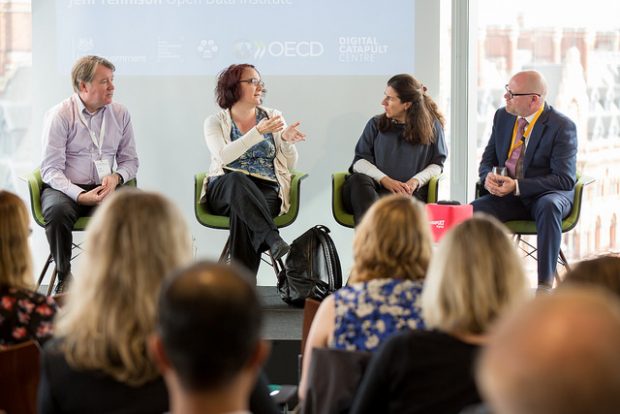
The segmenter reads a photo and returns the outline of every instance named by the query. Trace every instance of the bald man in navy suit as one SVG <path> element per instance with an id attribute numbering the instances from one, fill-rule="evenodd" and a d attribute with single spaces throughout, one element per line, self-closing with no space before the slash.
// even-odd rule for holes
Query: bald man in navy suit
<path id="1" fill-rule="evenodd" d="M 506 86 L 505 100 L 507 105 L 497 111 L 494 118 L 491 136 L 483 154 L 479 170 L 480 181 L 489 193 L 473 201 L 474 210 L 489 213 L 502 221 L 519 220 L 535 220 L 537 228 L 538 268 L 538 290 L 549 290 L 553 283 L 561 241 L 561 221 L 569 214 L 572 207 L 576 177 L 577 136 L 575 123 L 546 103 L 547 85 L 542 75 L 536 71 L 523 71 L 514 75 Z M 494 166 L 507 167 L 507 176 L 496 175 L 492 171 Z"/>

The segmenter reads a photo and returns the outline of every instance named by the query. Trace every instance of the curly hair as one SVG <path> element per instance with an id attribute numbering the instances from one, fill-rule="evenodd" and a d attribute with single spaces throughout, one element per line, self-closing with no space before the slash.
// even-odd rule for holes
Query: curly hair
<path id="1" fill-rule="evenodd" d="M 445 120 L 437 105 L 433 100 L 426 92 L 426 87 L 420 82 L 412 76 L 407 74 L 398 74 L 388 80 L 387 85 L 393 89 L 403 103 L 408 102 L 412 104 L 406 111 L 406 119 L 403 137 L 406 141 L 415 144 L 429 145 L 434 142 L 435 136 L 435 130 L 434 123 L 437 119 L 443 127 L 445 124 Z M 382 132 L 387 132 L 393 125 L 393 121 L 384 114 L 379 118 L 378 129 Z"/>
<path id="2" fill-rule="evenodd" d="M 394 278 L 415 280 L 424 279 L 430 261 L 432 249 L 430 229 L 426 212 L 423 204 L 412 198 L 400 195 L 391 195 L 382 198 L 373 204 L 364 216 L 355 233 L 353 245 L 354 262 L 349 281 L 354 283 L 379 278 Z"/>
<path id="3" fill-rule="evenodd" d="M 29 214 L 26 206 L 22 200 L 16 195 L 7 191 L 0 190 L 0 286 L 6 286 L 22 288 L 32 288 L 32 262 L 30 248 L 28 243 L 28 239 L 30 232 Z"/>
<path id="4" fill-rule="evenodd" d="M 230 109 L 235 103 L 239 101 L 241 94 L 241 90 L 240 81 L 244 71 L 249 68 L 257 71 L 258 72 L 255 66 L 250 64 L 232 64 L 221 72 L 220 72 L 215 90 L 216 100 L 217 104 L 223 109 Z M 263 94 L 267 91 L 263 90 Z"/>

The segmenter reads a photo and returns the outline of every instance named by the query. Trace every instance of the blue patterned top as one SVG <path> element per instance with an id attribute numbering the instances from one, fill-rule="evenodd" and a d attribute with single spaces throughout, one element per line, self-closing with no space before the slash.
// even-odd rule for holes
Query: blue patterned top
<path id="1" fill-rule="evenodd" d="M 334 293 L 335 311 L 335 329 L 329 345 L 332 348 L 355 351 L 374 351 L 378 346 L 392 335 L 406 329 L 424 329 L 425 325 L 422 318 L 421 308 L 419 303 L 423 286 L 423 280 L 381 279 L 375 279 L 369 281 L 357 283 L 341 288 Z"/>
<path id="2" fill-rule="evenodd" d="M 266 139 L 254 145 L 238 158 L 227 165 L 229 170 L 240 170 L 249 173 L 249 175 L 268 180 L 277 185 L 274 163 L 276 152 L 274 140 L 272 132 L 263 135 Z M 234 141 L 243 135 L 233 120 L 230 139 Z M 267 113 L 261 108 L 257 108 L 256 115 L 256 125 L 263 119 L 268 117 Z"/>

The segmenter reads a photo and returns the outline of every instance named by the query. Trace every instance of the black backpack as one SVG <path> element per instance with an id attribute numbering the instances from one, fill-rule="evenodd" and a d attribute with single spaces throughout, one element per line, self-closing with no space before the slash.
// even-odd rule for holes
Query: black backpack
<path id="1" fill-rule="evenodd" d="M 306 298 L 322 299 L 342 286 L 342 274 L 340 262 L 334 243 L 329 234 L 330 230 L 326 226 L 318 225 L 308 230 L 291 243 L 291 248 L 284 263 L 284 268 L 279 272 L 277 288 L 284 302 L 296 306 L 303 307 Z"/>

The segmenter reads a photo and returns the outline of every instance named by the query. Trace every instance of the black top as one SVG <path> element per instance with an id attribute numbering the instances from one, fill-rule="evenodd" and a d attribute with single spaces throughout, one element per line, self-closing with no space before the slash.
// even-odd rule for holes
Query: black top
<path id="1" fill-rule="evenodd" d="M 51 413 L 145 413 L 162 413 L 168 411 L 169 406 L 167 389 L 161 377 L 153 381 L 138 387 L 133 387 L 117 381 L 104 373 L 96 371 L 78 371 L 69 366 L 59 348 L 60 341 L 54 339 L 44 347 L 41 363 L 41 374 L 38 395 L 38 413 L 42 414 Z"/>
<path id="2" fill-rule="evenodd" d="M 442 167 L 447 157 L 448 152 L 441 123 L 437 120 L 434 121 L 435 135 L 433 144 L 428 145 L 412 144 L 404 140 L 402 136 L 405 124 L 393 123 L 389 131 L 383 132 L 378 131 L 378 121 L 384 115 L 377 115 L 369 120 L 355 148 L 355 155 L 350 169 L 352 173 L 352 165 L 361 159 L 365 159 L 391 178 L 403 182 L 407 181 L 430 164 L 436 164 Z"/>
<path id="3" fill-rule="evenodd" d="M 37 410 L 38 414 L 55 413 L 84 413 L 95 414 L 100 413 L 135 414 L 163 413 L 169 411 L 169 402 L 167 389 L 164 380 L 160 377 L 153 381 L 138 387 L 133 387 L 115 380 L 111 377 L 101 372 L 95 371 L 78 371 L 69 366 L 59 348 L 61 340 L 55 339 L 46 345 L 42 354 L 41 367 L 41 374 L 38 393 Z M 269 395 L 266 378 L 261 374 L 251 394 L 249 403 L 251 411 L 256 414 L 275 414 L 279 412 Z"/>
<path id="4" fill-rule="evenodd" d="M 461 341 L 453 336 L 437 331 L 427 331 L 415 330 L 398 334 L 387 341 L 373 357 L 356 396 L 351 413 L 430 413 L 434 414 L 451 413 L 459 413 L 464 407 L 481 402 L 474 380 L 473 366 L 479 347 Z"/>

